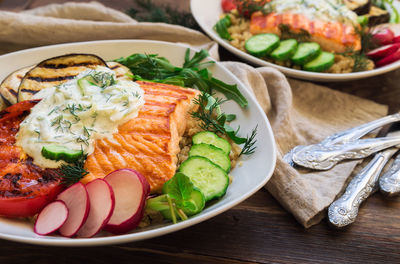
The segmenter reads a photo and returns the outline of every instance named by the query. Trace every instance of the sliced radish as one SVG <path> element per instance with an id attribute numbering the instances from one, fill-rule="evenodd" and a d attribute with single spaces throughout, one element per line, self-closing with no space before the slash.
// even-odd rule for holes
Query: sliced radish
<path id="1" fill-rule="evenodd" d="M 59 230 L 60 234 L 67 237 L 71 237 L 75 235 L 86 220 L 89 212 L 90 207 L 88 194 L 86 188 L 82 183 L 78 182 L 65 190 L 57 196 L 57 200 L 64 201 L 69 211 L 69 215 L 66 221 Z"/>
<path id="2" fill-rule="evenodd" d="M 379 67 L 387 65 L 394 62 L 398 60 L 400 60 L 400 48 L 398 48 L 397 51 L 391 54 L 376 62 L 376 66 Z"/>
<path id="3" fill-rule="evenodd" d="M 108 222 L 111 217 L 112 213 L 114 209 L 115 203 L 114 193 L 111 187 L 105 180 L 101 179 L 97 179 L 90 182 L 86 185 L 86 189 L 88 193 L 89 197 L 90 204 L 90 208 L 88 217 L 83 225 L 79 230 L 77 234 L 78 237 L 91 237 L 97 234 Z"/>
<path id="4" fill-rule="evenodd" d="M 112 233 L 117 234 L 128 232 L 137 226 L 141 220 L 143 216 L 145 201 L 150 191 L 150 187 L 145 177 L 135 170 L 127 169 L 120 169 L 111 173 L 104 178 L 111 186 L 114 192 L 115 198 L 115 206 L 114 211 L 108 223 L 105 227 L 106 230 Z"/>
<path id="5" fill-rule="evenodd" d="M 391 44 L 383 46 L 368 52 L 367 55 L 369 57 L 373 59 L 377 59 L 385 57 L 397 51 L 398 48 L 400 48 L 400 43 L 393 43 L 395 44 Z"/>
<path id="6" fill-rule="evenodd" d="M 393 43 L 400 43 L 400 35 L 396 36 L 393 38 Z"/>
<path id="7" fill-rule="evenodd" d="M 388 28 L 382 28 L 376 31 L 378 32 L 374 33 L 373 34 L 373 39 L 377 41 L 380 45 L 385 45 L 393 43 L 394 35 L 393 31 Z"/>
<path id="8" fill-rule="evenodd" d="M 45 206 L 41 211 L 38 216 L 36 220 L 34 228 L 34 232 L 39 235 L 46 235 L 52 233 L 58 229 L 66 222 L 68 215 L 68 209 L 63 201 L 54 201 Z"/>

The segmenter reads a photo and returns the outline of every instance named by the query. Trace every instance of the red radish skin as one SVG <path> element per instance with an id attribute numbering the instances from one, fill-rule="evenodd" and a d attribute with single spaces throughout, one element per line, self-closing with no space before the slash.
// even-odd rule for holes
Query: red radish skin
<path id="1" fill-rule="evenodd" d="M 381 67 L 387 65 L 396 61 L 400 60 L 400 47 L 397 51 L 380 60 L 376 62 L 376 66 L 379 67 Z"/>
<path id="2" fill-rule="evenodd" d="M 394 35 L 393 31 L 388 28 L 381 28 L 383 29 L 379 29 L 376 33 L 373 34 L 373 39 L 377 41 L 380 45 L 385 45 L 393 43 Z"/>
<path id="3" fill-rule="evenodd" d="M 367 55 L 369 57 L 373 59 L 379 59 L 387 56 L 397 51 L 398 48 L 400 48 L 400 43 L 393 43 L 395 44 L 391 44 L 383 46 L 368 52 Z"/>
<path id="4" fill-rule="evenodd" d="M 34 228 L 34 232 L 39 235 L 47 235 L 52 233 L 59 229 L 66 221 L 68 217 L 69 213 L 68 209 L 66 205 L 63 201 L 57 200 L 52 202 L 45 206 L 39 214 L 36 220 Z"/>
<path id="5" fill-rule="evenodd" d="M 105 180 L 101 179 L 97 179 L 90 182 L 85 186 L 89 196 L 90 208 L 88 217 L 83 225 L 79 230 L 76 237 L 91 237 L 97 234 L 108 222 L 113 212 L 115 205 L 115 200 L 114 193 L 111 187 Z"/>
<path id="6" fill-rule="evenodd" d="M 400 35 L 396 36 L 393 38 L 393 43 L 400 43 Z"/>
<path id="7" fill-rule="evenodd" d="M 150 186 L 145 177 L 135 170 L 127 169 L 120 169 L 111 173 L 104 178 L 111 186 L 114 192 L 115 198 L 115 206 L 114 211 L 108 223 L 105 227 L 106 230 L 114 234 L 120 234 L 125 233 L 135 228 L 140 222 L 143 216 L 144 208 L 146 199 L 150 191 Z"/>
<path id="8" fill-rule="evenodd" d="M 59 230 L 61 235 L 67 237 L 71 237 L 75 235 L 87 219 L 90 207 L 88 194 L 86 188 L 82 183 L 79 182 L 74 184 L 65 190 L 57 196 L 57 200 L 61 200 L 64 201 L 69 211 L 69 215 L 66 221 L 63 225 Z"/>

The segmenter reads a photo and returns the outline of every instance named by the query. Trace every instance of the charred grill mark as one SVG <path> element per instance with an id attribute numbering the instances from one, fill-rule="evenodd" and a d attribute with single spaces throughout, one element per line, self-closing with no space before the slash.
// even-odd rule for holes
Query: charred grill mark
<path id="1" fill-rule="evenodd" d="M 20 173 L 13 174 L 9 173 L 8 173 L 3 176 L 3 180 L 5 179 L 10 181 L 14 188 L 19 188 L 19 181 L 21 178 L 22 174 Z"/>
<path id="2" fill-rule="evenodd" d="M 12 105 L 10 101 L 5 98 L 1 92 L 0 95 L 0 96 L 4 101 L 7 106 L 11 106 Z M 0 118 L 5 114 L 2 114 L 4 111 L 0 113 Z M 8 113 L 7 111 L 6 113 Z"/>
<path id="3" fill-rule="evenodd" d="M 75 75 L 65 75 L 67 76 L 63 76 L 48 78 L 40 77 L 30 76 L 26 77 L 30 80 L 32 80 L 38 82 L 50 82 L 61 81 L 74 79 L 77 76 Z M 24 91 L 26 90 L 26 92 L 33 91 L 28 89 L 22 89 L 22 91 Z M 37 92 L 36 90 L 35 92 Z"/>
<path id="4" fill-rule="evenodd" d="M 114 70 L 120 67 L 119 65 L 114 65 L 116 66 L 112 66 L 110 69 Z"/>
<path id="5" fill-rule="evenodd" d="M 21 80 L 25 77 L 22 75 L 17 75 L 16 77 Z"/>
<path id="6" fill-rule="evenodd" d="M 5 110 L 4 110 L 0 112 L 0 119 L 4 117 L 5 115 L 9 114 L 9 112 Z"/>
<path id="7" fill-rule="evenodd" d="M 55 64 L 47 63 L 39 66 L 42 68 L 53 69 L 64 69 L 70 67 L 88 66 L 93 65 L 99 65 L 98 63 L 90 62 L 83 62 L 81 63 L 63 64 Z"/>
<path id="8" fill-rule="evenodd" d="M 7 90 L 13 95 L 16 96 L 18 95 L 18 92 L 11 88 Z"/>
<path id="9" fill-rule="evenodd" d="M 30 94 L 35 94 L 40 91 L 38 90 L 25 89 L 21 89 L 21 92 L 32 93 Z"/>

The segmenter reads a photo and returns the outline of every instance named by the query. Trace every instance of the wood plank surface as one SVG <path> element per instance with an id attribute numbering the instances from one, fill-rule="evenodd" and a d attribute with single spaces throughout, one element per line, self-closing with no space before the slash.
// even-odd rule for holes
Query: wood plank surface
<path id="1" fill-rule="evenodd" d="M 387 200 L 378 193 L 372 196 L 361 208 L 357 222 L 345 230 L 337 230 L 329 227 L 326 221 L 306 230 L 296 222 L 292 215 L 285 211 L 266 190 L 262 189 L 244 202 L 230 210 L 207 221 L 181 231 L 160 237 L 143 241 L 118 245 L 97 247 L 73 247 L 69 248 L 38 246 L 0 240 L 0 264 L 27 263 L 37 264 L 56 263 L 190 263 L 320 263 L 400 263 L 400 199 Z M 389 106 L 392 113 L 400 110 L 400 70 L 380 76 L 359 81 L 323 84 L 332 88 L 376 101 Z M 0 9 L 16 11 L 40 6 L 45 4 L 66 1 L 34 0 L 30 1 L 8 0 L 0 0 Z M 132 0 L 111 1 L 103 0 L 104 4 L 120 10 L 126 10 L 132 6 Z M 221 60 L 241 60 L 220 47 Z M 162 3 L 175 3 L 175 0 L 157 0 Z M 182 8 L 187 9 L 189 1 L 183 1 Z"/>

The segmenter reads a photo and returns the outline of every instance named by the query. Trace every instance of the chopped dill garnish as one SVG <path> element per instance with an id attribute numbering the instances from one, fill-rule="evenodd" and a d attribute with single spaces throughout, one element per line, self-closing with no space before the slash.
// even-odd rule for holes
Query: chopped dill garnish
<path id="1" fill-rule="evenodd" d="M 65 164 L 61 165 L 59 169 L 57 170 L 56 171 L 58 175 L 62 178 L 62 183 L 67 185 L 71 185 L 80 181 L 83 177 L 89 173 L 89 172 L 84 169 L 84 165 L 87 158 L 87 154 L 83 154 L 79 159 L 74 162 L 70 164 Z"/>
<path id="2" fill-rule="evenodd" d="M 52 120 L 51 121 L 51 126 L 60 125 L 60 124 L 63 119 L 63 115 L 59 115 Z"/>
<path id="3" fill-rule="evenodd" d="M 77 143 L 83 143 L 88 146 L 89 146 L 89 136 L 81 135 L 80 135 L 75 139 Z"/>
<path id="4" fill-rule="evenodd" d="M 33 130 L 35 131 L 33 132 L 37 133 L 38 137 L 38 140 L 40 140 L 41 133 L 39 129 L 37 128 Z"/>
<path id="5" fill-rule="evenodd" d="M 54 107 L 48 114 L 49 117 L 53 112 L 58 111 L 60 107 L 58 106 Z"/>
<path id="6" fill-rule="evenodd" d="M 87 75 L 89 76 L 93 79 L 89 81 L 91 81 L 96 85 L 102 88 L 103 88 L 114 85 L 116 82 L 112 73 L 106 72 L 96 72 L 93 74 Z"/>

